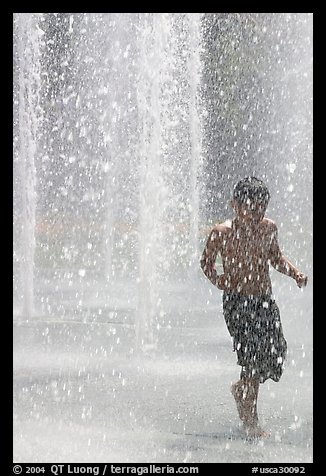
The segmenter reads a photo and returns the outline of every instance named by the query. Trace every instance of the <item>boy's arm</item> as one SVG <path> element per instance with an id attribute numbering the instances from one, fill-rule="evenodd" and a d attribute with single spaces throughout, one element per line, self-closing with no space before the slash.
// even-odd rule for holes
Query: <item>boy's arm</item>
<path id="1" fill-rule="evenodd" d="M 220 242 L 221 240 L 219 231 L 215 227 L 210 233 L 205 246 L 201 259 L 200 264 L 201 264 L 201 268 L 207 278 L 211 281 L 213 285 L 217 285 L 217 278 L 218 276 L 215 267 L 216 258 L 220 247 Z"/>
<path id="2" fill-rule="evenodd" d="M 269 258 L 272 265 L 277 271 L 290 277 L 294 279 L 299 287 L 305 286 L 307 283 L 307 277 L 296 268 L 282 253 L 279 246 L 278 239 L 278 231 L 276 226 L 273 222 L 273 228 L 271 241 L 270 254 Z"/>

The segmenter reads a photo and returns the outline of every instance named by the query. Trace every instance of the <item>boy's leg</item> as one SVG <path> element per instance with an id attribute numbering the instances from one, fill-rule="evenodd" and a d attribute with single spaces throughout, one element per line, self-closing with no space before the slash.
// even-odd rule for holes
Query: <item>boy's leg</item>
<path id="1" fill-rule="evenodd" d="M 259 380 L 251 378 L 245 378 L 241 377 L 239 381 L 235 383 L 231 386 L 231 391 L 235 399 L 240 419 L 245 423 L 249 422 L 253 424 L 258 422 L 257 407 L 257 402 L 259 386 Z"/>
<path id="2" fill-rule="evenodd" d="M 245 416 L 244 423 L 244 428 L 246 432 L 249 437 L 266 437 L 270 435 L 269 433 L 265 431 L 259 426 L 258 421 L 257 404 L 259 388 L 260 383 L 258 379 L 250 378 L 252 379 L 245 379 L 245 388 L 247 393 L 244 398 L 245 404 L 245 408 L 244 412 Z"/>
<path id="3" fill-rule="evenodd" d="M 231 388 L 231 392 L 235 400 L 240 420 L 245 421 L 246 419 L 245 410 L 244 391 L 244 387 L 245 385 L 243 379 L 240 378 L 240 380 L 233 384 L 232 384 Z"/>
<path id="4" fill-rule="evenodd" d="M 246 378 L 243 385 L 244 391 L 243 395 L 244 405 L 244 416 L 245 416 L 244 420 L 245 426 L 250 427 L 254 427 L 258 425 L 258 420 L 257 405 L 259 386 L 259 380 L 252 378 Z"/>

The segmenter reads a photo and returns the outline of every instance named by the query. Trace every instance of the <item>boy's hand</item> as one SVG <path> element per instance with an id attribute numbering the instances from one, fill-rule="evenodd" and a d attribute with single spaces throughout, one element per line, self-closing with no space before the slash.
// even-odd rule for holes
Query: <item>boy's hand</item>
<path id="1" fill-rule="evenodd" d="M 295 276 L 295 280 L 299 288 L 304 287 L 307 285 L 308 277 L 302 273 L 301 272 L 297 272 Z"/>

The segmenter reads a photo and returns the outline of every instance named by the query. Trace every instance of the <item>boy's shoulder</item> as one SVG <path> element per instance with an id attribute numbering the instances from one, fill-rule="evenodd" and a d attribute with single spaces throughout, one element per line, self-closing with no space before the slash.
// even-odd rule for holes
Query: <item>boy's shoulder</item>
<path id="1" fill-rule="evenodd" d="M 277 226 L 275 222 L 272 220 L 266 217 L 264 217 L 262 221 L 262 224 L 266 227 L 272 231 L 277 230 Z"/>
<path id="2" fill-rule="evenodd" d="M 232 221 L 231 219 L 227 219 L 222 223 L 218 223 L 214 225 L 211 231 L 211 235 L 216 237 L 219 236 L 221 237 L 226 235 L 229 234 L 232 229 Z M 262 227 L 266 230 L 264 231 L 268 233 L 273 233 L 277 232 L 277 226 L 275 222 L 271 219 L 264 217 L 262 221 L 261 222 Z"/>
<path id="3" fill-rule="evenodd" d="M 228 219 L 222 223 L 219 223 L 215 224 L 212 230 L 212 232 L 215 232 L 220 234 L 220 235 L 225 233 L 231 230 L 232 226 L 232 220 Z"/>

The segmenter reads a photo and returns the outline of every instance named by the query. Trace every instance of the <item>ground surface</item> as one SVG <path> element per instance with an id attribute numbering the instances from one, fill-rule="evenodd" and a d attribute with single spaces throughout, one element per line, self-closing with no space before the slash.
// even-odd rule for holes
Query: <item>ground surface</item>
<path id="1" fill-rule="evenodd" d="M 312 462 L 312 316 L 311 293 L 307 288 L 305 295 L 299 290 L 291 290 L 292 300 L 286 300 L 282 291 L 279 301 L 285 335 L 288 341 L 289 351 L 285 370 L 280 383 L 268 381 L 261 386 L 258 407 L 262 426 L 272 433 L 268 439 L 248 442 L 242 433 L 230 389 L 230 384 L 238 378 L 239 370 L 222 315 L 220 295 L 211 302 L 204 313 L 200 310 L 201 302 L 184 312 L 180 300 L 174 298 L 175 320 L 171 311 L 171 325 L 163 325 L 158 332 L 159 341 L 156 352 L 144 357 L 136 356 L 129 351 L 134 346 L 134 327 L 125 320 L 110 322 L 105 317 L 91 322 L 81 318 L 41 317 L 26 322 L 14 319 L 14 462 L 154 462 L 169 463 L 231 462 L 260 462 L 297 463 Z M 198 300 L 206 299 L 207 285 Z"/>

